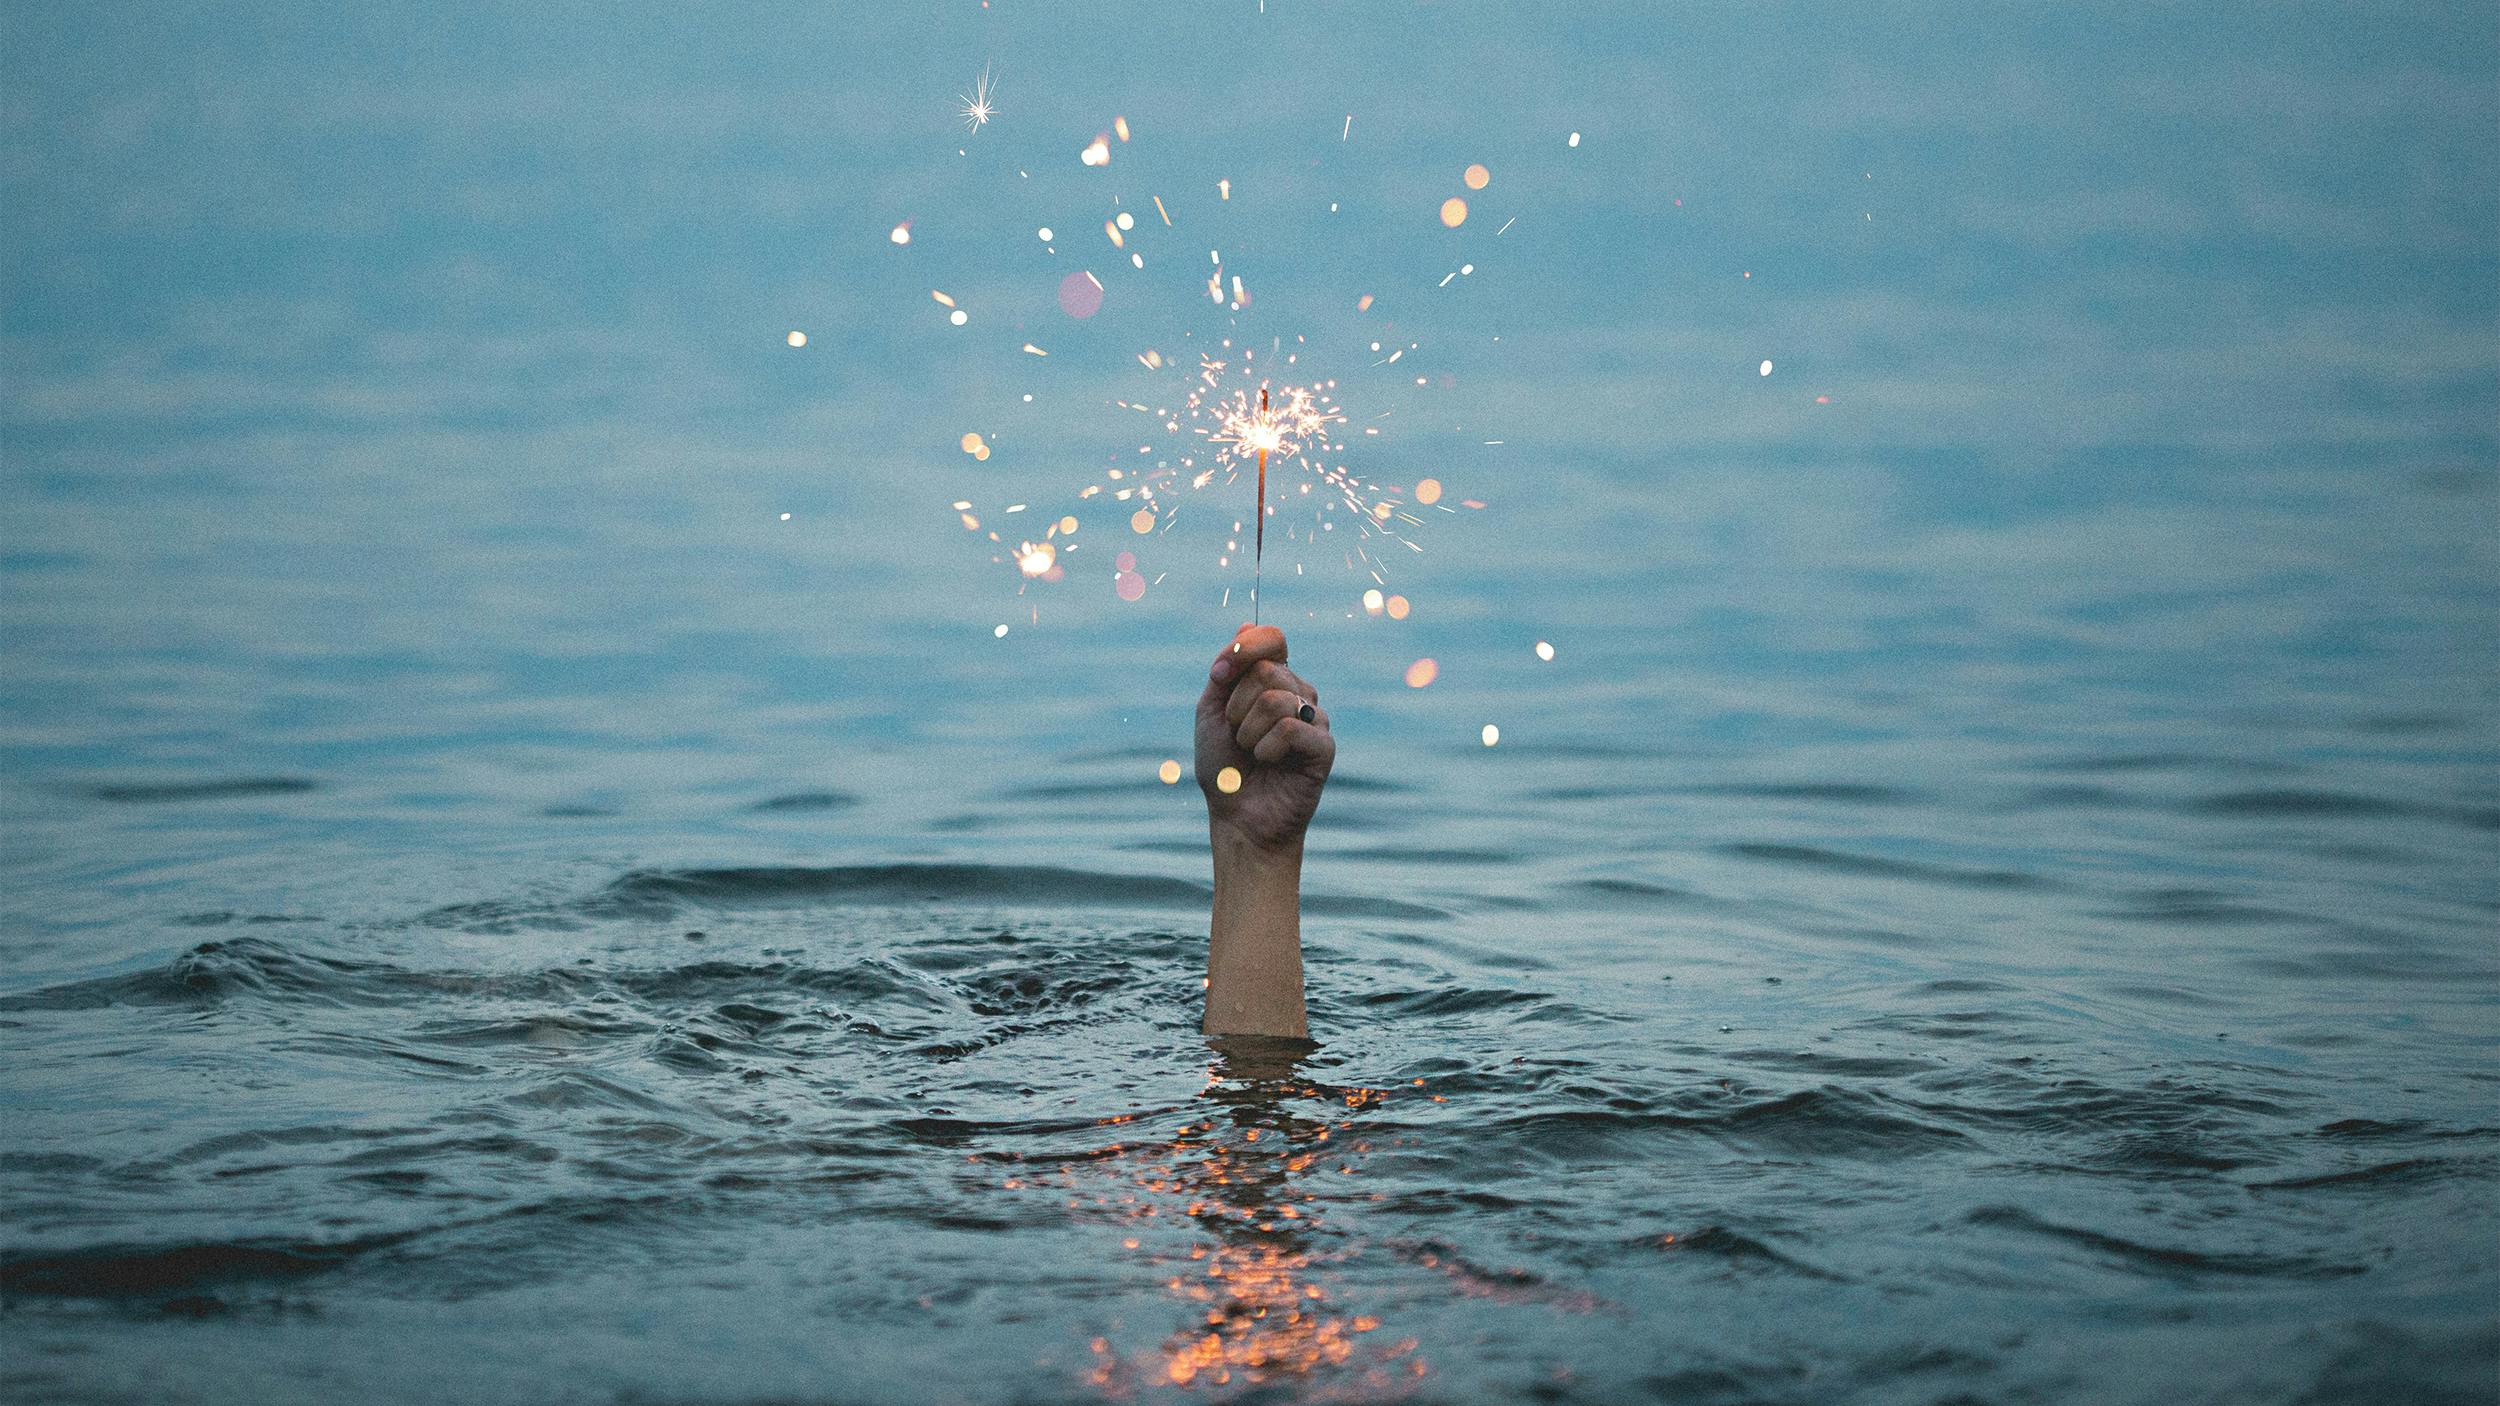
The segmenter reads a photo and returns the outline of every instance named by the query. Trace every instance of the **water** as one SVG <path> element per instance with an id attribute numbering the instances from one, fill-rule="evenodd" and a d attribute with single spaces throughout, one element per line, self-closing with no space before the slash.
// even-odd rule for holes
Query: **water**
<path id="1" fill-rule="evenodd" d="M 2500 1356 L 2500 947 L 2500 595 L 2492 16 L 2003 16 L 1965 32 L 1853 8 L 1723 18 L 1308 12 L 1257 14 L 689 20 L 674 11 L 433 16 L 11 13 L 0 112 L 8 124 L 0 801 L 0 1380 L 13 1400 L 1019 1401 L 1211 1395 L 1313 1400 L 2488 1400 Z M 1232 611 L 1202 538 L 1133 606 L 1094 574 L 1019 601 L 945 505 L 1061 498 L 1122 453 L 1137 347 L 1302 329 L 1392 421 L 1375 455 L 1494 505 L 1433 522 L 1398 624 L 1348 613 L 1363 580 L 1321 566 L 1268 591 L 1343 746 L 1305 877 L 1313 1052 L 1209 1046 L 1194 1033 L 1207 869 L 1195 796 L 1155 782 Z M 1055 279 L 1104 247 L 1031 240 L 1157 189 L 1187 222 L 1082 326 L 1053 309 Z M 1376 289 L 1439 383 L 1411 392 L 1369 369 L 1348 289 Z M 1174 310 L 1216 242 L 1262 298 L 1242 320 Z M 1494 169 L 1461 244 L 1429 219 L 1467 160 Z M 994 59 L 1002 117 L 968 141 L 943 107 Z M 1115 110 L 1139 132 L 1102 173 L 1072 159 Z M 969 327 L 935 322 L 930 286 L 966 294 Z"/>

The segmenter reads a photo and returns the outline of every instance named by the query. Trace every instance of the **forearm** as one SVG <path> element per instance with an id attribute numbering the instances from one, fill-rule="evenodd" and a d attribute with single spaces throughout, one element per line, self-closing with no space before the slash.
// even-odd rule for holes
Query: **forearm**
<path id="1" fill-rule="evenodd" d="M 1307 1038 L 1299 933 L 1299 886 L 1304 847 L 1299 837 L 1281 849 L 1261 846 L 1232 833 L 1220 822 L 1211 824 L 1214 890 L 1203 1030 L 1210 1035 L 1240 1034 Z"/>

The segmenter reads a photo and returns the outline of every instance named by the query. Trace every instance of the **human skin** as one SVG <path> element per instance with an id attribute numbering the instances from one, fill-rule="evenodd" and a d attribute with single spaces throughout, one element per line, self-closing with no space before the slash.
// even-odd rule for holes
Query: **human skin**
<path id="1" fill-rule="evenodd" d="M 1299 887 L 1305 836 L 1336 756 L 1327 713 L 1317 707 L 1318 692 L 1288 668 L 1285 635 L 1276 627 L 1244 626 L 1213 662 L 1195 714 L 1195 772 L 1208 806 L 1214 885 L 1203 1032 L 1307 1039 L 1299 933 Z M 1220 781 L 1228 769 L 1239 775 L 1238 789 L 1226 791 Z"/>

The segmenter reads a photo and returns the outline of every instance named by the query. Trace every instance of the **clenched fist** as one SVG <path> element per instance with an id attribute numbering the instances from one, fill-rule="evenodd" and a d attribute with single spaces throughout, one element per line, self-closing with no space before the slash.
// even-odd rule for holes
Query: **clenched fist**
<path id="1" fill-rule="evenodd" d="M 1212 663 L 1196 712 L 1195 769 L 1215 830 L 1260 849 L 1279 850 L 1298 846 L 1312 819 L 1337 751 L 1326 712 L 1317 706 L 1318 692 L 1287 667 L 1287 645 L 1281 629 L 1245 625 Z"/>

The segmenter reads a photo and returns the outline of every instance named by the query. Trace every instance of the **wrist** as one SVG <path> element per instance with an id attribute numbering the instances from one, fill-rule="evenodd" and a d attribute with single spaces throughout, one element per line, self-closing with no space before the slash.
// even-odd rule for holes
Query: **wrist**
<path id="1" fill-rule="evenodd" d="M 1215 872 L 1219 882 L 1230 874 L 1244 877 L 1261 872 L 1283 870 L 1298 876 L 1304 853 L 1304 831 L 1280 838 L 1261 834 L 1232 820 L 1211 816 L 1209 826 Z"/>

